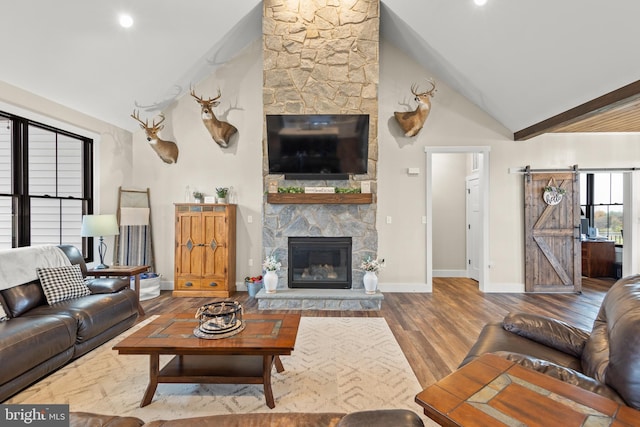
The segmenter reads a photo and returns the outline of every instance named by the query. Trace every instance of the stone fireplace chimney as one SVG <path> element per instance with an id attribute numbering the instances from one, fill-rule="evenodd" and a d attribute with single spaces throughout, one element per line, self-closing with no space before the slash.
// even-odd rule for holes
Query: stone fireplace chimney
<path id="1" fill-rule="evenodd" d="M 276 181 L 279 186 L 315 186 L 360 187 L 360 181 L 370 181 L 374 196 L 373 203 L 364 205 L 336 205 L 270 204 L 264 199 L 263 235 L 264 255 L 275 254 L 282 263 L 284 272 L 279 272 L 279 287 L 287 287 L 287 240 L 289 236 L 310 237 L 349 237 L 353 239 L 352 273 L 353 288 L 362 288 L 362 272 L 359 268 L 360 262 L 368 255 L 377 256 L 376 204 L 375 195 L 377 185 L 378 133 L 379 35 L 379 0 L 264 0 L 263 5 L 263 114 L 369 114 L 368 173 L 364 175 L 354 175 L 347 181 L 308 181 L 284 180 L 282 175 L 268 175 L 266 128 L 263 119 L 263 188 L 267 193 L 270 182 Z"/>

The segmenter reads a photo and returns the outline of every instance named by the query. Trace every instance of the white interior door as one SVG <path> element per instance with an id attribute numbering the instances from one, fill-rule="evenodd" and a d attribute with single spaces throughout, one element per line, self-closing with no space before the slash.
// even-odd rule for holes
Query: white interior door
<path id="1" fill-rule="evenodd" d="M 476 176 L 466 178 L 466 213 L 467 221 L 466 245 L 467 251 L 467 276 L 479 282 L 480 274 L 480 255 L 481 211 L 479 185 L 479 178 Z"/>

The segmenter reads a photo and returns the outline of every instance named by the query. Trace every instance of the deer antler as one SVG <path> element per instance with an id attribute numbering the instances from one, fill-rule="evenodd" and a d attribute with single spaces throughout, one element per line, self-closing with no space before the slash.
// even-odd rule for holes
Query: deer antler
<path id="1" fill-rule="evenodd" d="M 435 90 L 436 86 L 434 81 L 432 80 L 434 79 L 427 79 L 428 83 L 432 86 L 429 90 L 421 92 L 418 92 L 418 88 L 417 84 L 414 83 L 411 87 L 411 91 L 415 96 L 424 95 L 432 95 Z"/>
<path id="2" fill-rule="evenodd" d="M 219 88 L 218 89 L 218 96 L 212 99 L 209 100 L 211 101 L 217 101 L 221 96 L 221 92 Z"/>
<path id="3" fill-rule="evenodd" d="M 206 100 L 205 99 L 196 95 L 195 90 L 191 87 L 190 93 L 198 102 L 203 103 L 210 103 L 214 102 L 220 98 L 221 94 L 220 89 L 218 89 L 218 96 L 214 98 L 210 98 Z"/>
<path id="4" fill-rule="evenodd" d="M 434 91 L 435 93 L 436 86 L 434 81 L 432 77 L 431 79 L 428 80 L 428 83 L 432 86 L 430 90 L 424 92 L 432 95 Z"/>
<path id="5" fill-rule="evenodd" d="M 190 93 L 192 97 L 193 97 L 200 102 L 204 101 L 202 100 L 204 99 L 196 95 L 195 90 L 192 86 L 190 89 Z"/>
<path id="6" fill-rule="evenodd" d="M 130 116 L 140 123 L 140 125 L 144 127 L 144 128 L 148 128 L 148 119 L 143 122 L 142 121 L 139 117 L 139 111 L 134 109 L 133 112 L 134 113 Z"/>
<path id="7" fill-rule="evenodd" d="M 159 115 L 161 119 L 156 125 L 155 121 L 155 117 L 152 123 L 152 127 L 155 129 L 158 129 L 161 123 L 162 123 L 165 121 L 165 117 L 164 114 L 160 113 Z"/>

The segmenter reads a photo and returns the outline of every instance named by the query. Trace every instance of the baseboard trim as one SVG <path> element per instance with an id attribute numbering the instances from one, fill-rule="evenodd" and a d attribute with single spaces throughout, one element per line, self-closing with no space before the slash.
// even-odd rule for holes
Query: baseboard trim
<path id="1" fill-rule="evenodd" d="M 174 282 L 172 281 L 161 281 L 160 284 L 160 289 L 162 290 L 166 290 L 173 291 L 174 289 Z"/>
<path id="2" fill-rule="evenodd" d="M 469 277 L 467 271 L 468 270 L 433 270 L 433 277 Z"/>
<path id="3" fill-rule="evenodd" d="M 381 292 L 392 293 L 431 293 L 433 288 L 424 283 L 393 283 L 387 282 L 385 283 L 379 283 L 379 288 Z M 486 293 L 525 293 L 524 284 L 520 283 L 491 283 L 489 288 L 482 290 Z M 172 291 L 174 288 L 173 281 L 160 281 L 160 289 Z M 237 282 L 236 287 L 237 291 L 247 291 L 247 289 L 244 282 Z M 434 270 L 434 277 L 467 277 L 466 274 L 461 276 L 453 276 L 449 274 L 442 276 L 436 275 Z M 446 270 L 439 270 L 440 273 Z"/>

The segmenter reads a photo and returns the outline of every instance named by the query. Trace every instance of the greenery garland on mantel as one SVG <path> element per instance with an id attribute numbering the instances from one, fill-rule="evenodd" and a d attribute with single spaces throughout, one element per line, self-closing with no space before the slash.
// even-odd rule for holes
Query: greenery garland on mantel
<path id="1" fill-rule="evenodd" d="M 305 193 L 304 187 L 278 187 L 278 193 L 301 194 Z M 342 194 L 356 194 L 361 193 L 361 188 L 344 188 L 334 187 L 335 193 Z"/>

